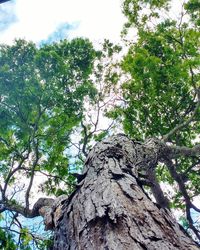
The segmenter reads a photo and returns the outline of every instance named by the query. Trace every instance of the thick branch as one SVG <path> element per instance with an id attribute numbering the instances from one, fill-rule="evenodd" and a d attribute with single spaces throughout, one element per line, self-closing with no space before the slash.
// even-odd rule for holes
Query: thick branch
<path id="1" fill-rule="evenodd" d="M 169 151 L 169 156 L 171 156 L 171 158 L 175 158 L 179 156 L 191 157 L 196 156 L 200 156 L 200 144 L 197 144 L 197 145 L 191 148 L 183 146 L 173 146 L 175 145 L 167 146 L 167 147 L 170 152 Z"/>
<path id="2" fill-rule="evenodd" d="M 7 210 L 15 212 L 22 215 L 27 218 L 33 218 L 39 216 L 40 216 L 39 210 L 43 207 L 48 206 L 52 206 L 54 202 L 54 199 L 50 198 L 41 198 L 34 204 L 33 209 L 27 209 L 21 205 L 13 203 L 12 202 L 7 200 L 2 202 L 0 210 L 0 214 L 1 213 Z"/>
<path id="3" fill-rule="evenodd" d="M 189 226 L 193 231 L 198 239 L 200 240 L 200 235 L 198 231 L 195 227 L 192 219 L 190 209 L 192 208 L 196 208 L 200 213 L 200 210 L 193 205 L 187 191 L 183 180 L 182 179 L 181 175 L 177 173 L 177 172 L 173 163 L 171 160 L 166 160 L 165 162 L 168 168 L 171 175 L 177 183 L 179 187 L 179 189 L 183 196 L 185 201 L 186 207 L 186 216 L 189 223 Z"/>
<path id="4" fill-rule="evenodd" d="M 191 147 L 181 146 L 177 146 L 173 144 L 169 144 L 161 140 L 155 138 L 151 138 L 144 142 L 144 147 L 148 148 L 155 152 L 158 161 L 161 161 L 166 158 L 166 155 L 169 159 L 173 159 L 181 156 L 186 157 L 199 157 L 200 155 L 200 144 L 198 144 L 190 148 Z"/>
<path id="5" fill-rule="evenodd" d="M 151 190 L 157 203 L 161 206 L 160 207 L 164 208 L 168 208 L 168 210 L 170 206 L 169 205 L 169 200 L 165 197 L 161 188 L 158 182 L 156 177 L 155 170 L 154 168 L 149 168 L 147 172 L 147 176 L 150 183 Z"/>

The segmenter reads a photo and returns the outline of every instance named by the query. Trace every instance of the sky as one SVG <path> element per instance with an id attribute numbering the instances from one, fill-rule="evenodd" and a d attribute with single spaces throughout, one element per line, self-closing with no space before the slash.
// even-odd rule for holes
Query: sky
<path id="1" fill-rule="evenodd" d="M 125 21 L 125 18 L 122 13 L 121 6 L 121 0 L 41 0 L 12 0 L 0 5 L 0 43 L 4 43 L 11 44 L 15 38 L 23 38 L 38 43 L 42 41 L 51 41 L 65 38 L 86 37 L 97 43 L 103 40 L 104 38 L 109 39 L 114 42 L 120 41 L 120 32 Z"/>
<path id="2" fill-rule="evenodd" d="M 95 43 L 99 43 L 104 39 L 108 39 L 114 42 L 120 41 L 120 33 L 126 20 L 122 13 L 121 6 L 122 0 L 12 0 L 0 5 L 0 43 L 12 44 L 15 38 L 21 38 L 32 41 L 38 44 L 49 42 L 57 41 L 61 39 L 67 38 L 71 39 L 75 37 L 86 37 Z M 180 9 L 179 5 L 174 7 L 174 12 L 176 15 L 176 9 Z M 199 205 L 199 198 L 197 198 L 194 203 Z M 175 4 L 180 5 L 180 1 L 174 1 Z"/>

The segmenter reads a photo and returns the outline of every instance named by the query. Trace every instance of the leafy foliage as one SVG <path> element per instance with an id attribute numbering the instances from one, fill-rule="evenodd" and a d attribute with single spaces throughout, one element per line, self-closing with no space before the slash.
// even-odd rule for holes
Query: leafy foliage
<path id="1" fill-rule="evenodd" d="M 179 123 L 183 121 L 185 116 L 194 108 L 196 102 L 194 92 L 200 77 L 194 73 L 197 69 L 199 65 L 198 58 L 198 47 L 199 33 L 193 30 L 183 26 L 184 39 L 176 28 L 176 23 L 166 19 L 166 21 L 158 25 L 155 31 L 143 30 L 139 32 L 139 37 L 137 43 L 130 48 L 122 63 L 122 67 L 124 71 L 130 74 L 130 80 L 123 84 L 123 89 L 124 97 L 127 103 L 127 108 L 122 108 L 125 118 L 124 124 L 126 131 L 132 135 L 136 134 L 139 138 L 149 136 L 161 136 L 167 133 Z M 194 138 L 193 130 L 188 126 L 182 135 L 179 139 L 180 142 L 188 136 Z"/>
<path id="2" fill-rule="evenodd" d="M 17 218 L 20 213 L 26 216 L 30 216 L 31 198 L 32 190 L 36 191 L 34 183 L 38 176 L 42 179 L 37 190 L 50 195 L 70 194 L 74 190 L 75 178 L 72 173 L 79 170 L 92 144 L 102 139 L 112 133 L 116 127 L 121 129 L 132 138 L 142 141 L 150 137 L 155 137 L 162 141 L 171 145 L 192 147 L 199 141 L 200 125 L 199 45 L 200 40 L 199 27 L 199 0 L 190 0 L 182 4 L 180 11 L 176 16 L 170 16 L 173 3 L 169 0 L 154 1 L 146 0 L 123 0 L 123 12 L 127 18 L 127 22 L 124 27 L 123 34 L 128 50 L 119 64 L 119 55 L 122 48 L 105 40 L 101 51 L 95 51 L 91 43 L 86 39 L 77 38 L 71 41 L 64 40 L 57 43 L 44 45 L 39 48 L 34 43 L 21 40 L 16 40 L 13 46 L 0 45 L 0 170 L 1 212 L 6 210 L 14 212 L 12 224 L 17 223 L 21 225 Z M 199 188 L 200 174 L 199 170 L 200 162 L 199 157 L 178 157 L 174 159 L 165 159 L 157 164 L 153 170 L 155 185 L 166 184 L 174 190 L 168 197 L 170 208 L 185 211 L 185 215 L 181 217 L 182 224 L 187 229 L 193 230 L 197 238 L 199 237 L 199 225 L 192 220 L 191 209 L 199 213 L 199 209 L 195 206 L 193 202 L 200 192 Z M 36 240 L 39 249 L 43 249 L 52 242 L 47 239 L 34 239 L 34 235 L 26 227 L 22 226 L 20 231 L 21 249 L 29 249 L 30 242 Z M 15 249 L 12 236 L 0 230 L 0 242 L 10 249 Z M 133 28 L 135 32 L 134 42 L 125 39 L 127 34 Z M 148 180 L 150 175 L 147 170 L 144 176 Z M 105 120 L 105 112 L 110 120 Z"/>
<path id="3" fill-rule="evenodd" d="M 29 211 L 30 203 L 30 197 L 33 189 L 37 188 L 34 184 L 35 175 L 43 176 L 40 185 L 40 190 L 49 194 L 59 195 L 65 192 L 71 193 L 76 179 L 72 176 L 71 177 L 68 157 L 66 151 L 69 147 L 70 137 L 74 129 L 80 123 L 84 108 L 84 97 L 94 98 L 96 94 L 96 90 L 90 78 L 96 53 L 91 44 L 88 40 L 78 38 L 69 42 L 65 40 L 58 43 L 37 48 L 35 44 L 21 40 L 16 40 L 13 46 L 3 45 L 0 46 L 0 153 L 0 170 L 2 201 L 2 211 L 15 206 L 18 210 L 25 204 L 25 211 Z M 28 238 L 21 237 L 21 241 L 27 242 Z M 20 235 L 26 235 L 24 232 Z"/>
<path id="4" fill-rule="evenodd" d="M 3 231 L 5 230 L 0 229 L 0 247 L 1 249 L 10 250 L 15 250 L 17 249 L 16 244 L 15 244 L 13 239 L 13 235 L 12 235 L 8 232 Z"/>
<path id="5" fill-rule="evenodd" d="M 112 110 L 108 112 L 108 116 L 120 119 L 123 124 L 124 130 L 130 136 L 139 140 L 144 140 L 150 137 L 156 137 L 173 145 L 193 147 L 199 139 L 200 103 L 199 67 L 200 65 L 199 55 L 200 37 L 198 26 L 199 26 L 199 1 L 189 1 L 183 4 L 176 16 L 173 16 L 173 5 L 172 1 L 145 1 L 125 0 L 123 4 L 123 11 L 127 18 L 123 35 L 126 36 L 131 28 L 135 29 L 138 39 L 134 42 L 128 42 L 129 50 L 122 60 L 121 67 L 127 79 L 121 83 L 122 95 L 122 102 Z M 199 176 L 199 157 L 188 158 L 180 157 L 172 161 L 168 159 L 156 167 L 156 177 L 155 182 L 167 183 L 173 187 L 176 192 L 169 197 L 171 208 L 185 210 L 185 220 L 197 239 L 200 239 L 199 232 L 192 218 L 191 211 L 192 207 L 199 214 L 199 209 L 191 202 L 200 195 L 198 184 L 200 180 Z M 146 178 L 148 178 L 148 171 Z"/>

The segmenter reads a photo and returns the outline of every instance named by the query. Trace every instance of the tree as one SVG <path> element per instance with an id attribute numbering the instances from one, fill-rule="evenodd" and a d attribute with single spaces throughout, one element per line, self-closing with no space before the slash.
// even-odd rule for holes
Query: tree
<path id="1" fill-rule="evenodd" d="M 95 52 L 88 40 L 76 39 L 38 48 L 33 44 L 20 40 L 13 46 L 1 46 L 1 69 L 0 73 L 1 93 L 1 172 L 4 183 L 1 187 L 2 197 L 1 212 L 10 211 L 13 215 L 13 220 L 17 224 L 18 214 L 29 217 L 43 216 L 46 229 L 54 231 L 54 249 L 180 249 L 198 249 L 197 245 L 185 231 L 192 232 L 194 239 L 199 240 L 199 230 L 192 211 L 200 212 L 193 200 L 199 195 L 199 161 L 200 149 L 198 140 L 200 95 L 199 84 L 199 31 L 198 2 L 193 0 L 183 4 L 179 20 L 169 17 L 170 1 L 124 0 L 123 10 L 128 19 L 123 32 L 124 38 L 131 28 L 135 29 L 137 35 L 135 40 L 127 43 L 129 47 L 128 53 L 124 56 L 119 69 L 119 64 L 113 63 L 114 53 L 121 49 L 105 40 L 103 51 Z M 99 143 L 90 151 L 92 140 L 100 140 L 113 132 L 105 129 L 98 134 L 102 110 L 107 113 L 107 117 L 115 119 L 129 137 L 122 134 L 110 137 Z M 31 208 L 30 203 L 30 196 L 35 176 L 38 172 L 48 177 L 45 183 L 41 185 L 41 191 L 57 196 L 53 198 L 40 197 Z M 76 170 L 77 162 L 71 167 L 67 151 L 71 143 L 78 149 L 78 164 L 83 165 L 84 156 L 86 159 L 82 174 Z M 185 209 L 184 229 L 174 221 L 170 209 Z M 161 183 L 167 183 L 177 191 L 169 197 L 162 189 Z M 28 180 L 23 189 L 16 186 L 21 173 L 26 174 Z M 80 145 L 70 141 L 71 137 L 76 129 L 80 135 Z M 29 238 L 30 232 L 24 226 L 20 233 L 26 243 Z M 88 105 L 96 106 L 95 120 L 91 114 L 87 114 Z M 18 200 L 18 191 L 24 191 L 24 203 Z M 110 92 L 114 96 L 107 106 Z M 151 201 L 152 194 L 156 200 L 156 204 Z M 14 192 L 9 194 L 10 186 Z"/>
<path id="2" fill-rule="evenodd" d="M 79 181 L 77 189 L 71 196 L 55 209 L 54 214 L 55 235 L 54 240 L 54 249 L 142 249 L 198 249 L 197 245 L 191 239 L 177 223 L 168 210 L 162 208 L 158 205 L 153 203 L 143 189 L 141 181 L 138 175 L 139 168 L 154 168 L 157 160 L 163 160 L 167 157 L 174 158 L 180 155 L 199 155 L 200 150 L 199 146 L 192 149 L 187 149 L 168 145 L 159 140 L 153 139 L 148 140 L 143 143 L 130 139 L 123 134 L 119 134 L 99 142 L 88 154 L 82 176 Z"/>
<path id="3" fill-rule="evenodd" d="M 87 157 L 83 174 L 78 177 L 79 184 L 76 191 L 66 200 L 54 210 L 54 224 L 55 228 L 54 249 L 158 249 L 199 249 L 180 229 L 170 216 L 166 218 L 167 211 L 171 208 L 185 209 L 186 220 L 185 229 L 193 235 L 195 239 L 200 240 L 198 224 L 193 219 L 192 211 L 200 212 L 199 208 L 192 202 L 199 194 L 199 157 L 200 153 L 198 144 L 200 95 L 199 82 L 199 4 L 196 0 L 183 3 L 178 19 L 170 17 L 170 1 L 145 1 L 125 0 L 124 5 L 124 13 L 129 19 L 122 34 L 126 35 L 133 26 L 137 32 L 137 38 L 131 44 L 128 40 L 129 50 L 121 63 L 126 78 L 125 82 L 119 84 L 122 95 L 120 104 L 108 112 L 109 117 L 120 119 L 124 126 L 124 130 L 133 140 L 128 139 L 125 135 L 120 135 L 109 138 L 96 145 Z M 168 198 L 158 182 L 164 182 L 173 186 L 177 191 L 173 196 Z M 152 204 L 142 188 L 149 187 L 157 202 L 157 206 Z M 174 235 L 179 241 L 174 241 Z M 149 210 L 153 212 L 149 216 Z"/>
<path id="4" fill-rule="evenodd" d="M 80 122 L 83 112 L 83 108 L 84 98 L 89 97 L 92 99 L 95 95 L 96 91 L 89 77 L 92 71 L 93 63 L 96 53 L 91 44 L 88 40 L 80 39 L 75 39 L 70 42 L 66 41 L 50 45 L 45 45 L 38 49 L 33 43 L 22 40 L 17 40 L 13 46 L 1 45 L 0 50 L 0 145 L 0 167 L 1 181 L 0 185 L 1 197 L 1 212 L 10 211 L 9 215 L 11 217 L 9 229 L 13 230 L 12 226 L 19 226 L 20 230 L 15 229 L 23 240 L 23 235 L 27 235 L 30 241 L 34 236 L 34 234 L 29 235 L 27 229 L 23 227 L 18 217 L 19 213 L 28 218 L 32 218 L 39 215 L 36 205 L 32 210 L 31 198 L 33 190 L 36 192 L 40 191 L 56 195 L 70 193 L 73 189 L 74 177 L 68 174 L 70 169 L 68 157 L 66 151 L 70 143 L 70 137 L 74 129 Z M 41 187 L 35 186 L 35 178 L 39 175 L 44 180 L 39 182 Z M 53 199 L 48 199 L 45 204 L 51 202 Z M 63 191 L 61 188 L 65 187 Z"/>
<path id="5" fill-rule="evenodd" d="M 169 144 L 175 145 L 192 147 L 199 143 L 199 120 L 200 116 L 199 73 L 199 5 L 198 1 L 190 1 L 180 4 L 179 14 L 176 9 L 176 15 L 173 14 L 173 3 L 170 1 L 140 1 L 128 0 L 124 2 L 123 10 L 128 19 L 124 29 L 125 36 L 133 26 L 137 35 L 137 39 L 131 43 L 129 41 L 129 50 L 122 62 L 122 67 L 126 75 L 126 79 L 121 86 L 122 90 L 122 103 L 108 114 L 112 117 L 119 117 L 124 127 L 126 134 L 138 140 L 144 140 L 149 137 L 153 138 L 157 138 Z M 195 210 L 197 215 L 200 210 L 194 203 L 195 197 L 199 197 L 199 156 L 194 157 L 179 157 L 173 160 L 169 159 L 164 162 L 159 164 L 154 171 L 146 172 L 142 172 L 148 180 L 152 181 L 151 190 L 159 204 L 163 204 L 168 207 L 185 210 L 186 227 L 189 232 L 193 231 L 196 236 L 199 240 L 199 226 L 192 217 L 191 213 Z M 172 187 L 177 191 L 166 199 L 167 194 L 162 192 L 159 183 L 168 183 Z"/>
<path id="6" fill-rule="evenodd" d="M 112 126 L 113 122 L 99 129 L 99 121 L 103 109 L 109 104 L 108 95 L 105 78 L 102 73 L 103 64 L 111 55 L 110 46 L 102 51 L 95 51 L 87 39 L 75 39 L 69 42 L 65 40 L 57 43 L 42 46 L 38 48 L 35 44 L 21 40 L 16 40 L 13 46 L 1 45 L 0 82 L 0 92 L 1 96 L 0 109 L 1 124 L 0 135 L 0 147 L 1 155 L 0 162 L 1 186 L 1 202 L 0 212 L 4 214 L 1 226 L 8 234 L 18 234 L 18 247 L 28 247 L 31 242 L 40 249 L 44 249 L 44 242 L 48 243 L 49 234 L 44 233 L 42 228 L 30 227 L 34 222 L 24 223 L 23 217 L 32 219 L 41 215 L 45 216 L 40 208 L 55 203 L 53 198 L 69 194 L 74 190 L 76 173 L 83 164 L 84 159 L 90 147 L 90 143 L 93 139 L 99 140 L 108 133 L 108 129 Z M 119 50 L 118 46 L 114 46 L 113 52 Z M 77 138 L 76 142 L 71 140 L 72 135 Z M 44 194 L 52 198 L 42 198 Z M 39 192 L 37 199 L 34 195 Z M 92 113 L 88 111 L 89 106 Z M 104 84 L 99 84 L 102 80 Z"/>

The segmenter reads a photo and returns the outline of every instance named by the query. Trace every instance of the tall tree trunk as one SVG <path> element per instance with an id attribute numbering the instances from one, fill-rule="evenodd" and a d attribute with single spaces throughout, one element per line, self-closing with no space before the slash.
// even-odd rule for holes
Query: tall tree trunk
<path id="1" fill-rule="evenodd" d="M 192 240 L 177 223 L 168 209 L 161 208 L 151 201 L 139 184 L 138 173 L 138 168 L 145 167 L 150 168 L 157 160 L 159 151 L 155 144 L 147 143 L 145 146 L 139 142 L 135 142 L 122 135 L 115 135 L 97 144 L 90 152 L 86 161 L 83 173 L 79 178 L 79 183 L 77 189 L 68 200 L 63 201 L 61 205 L 56 208 L 54 212 L 55 235 L 54 242 L 54 250 L 71 249 L 88 250 L 99 250 L 103 249 L 114 250 L 142 250 L 147 249 L 152 250 L 157 249 L 170 250 L 174 249 L 189 250 L 197 250 L 198 248 Z"/>

